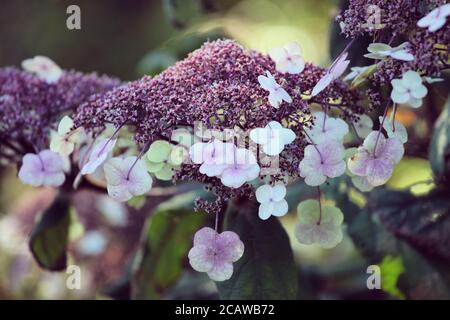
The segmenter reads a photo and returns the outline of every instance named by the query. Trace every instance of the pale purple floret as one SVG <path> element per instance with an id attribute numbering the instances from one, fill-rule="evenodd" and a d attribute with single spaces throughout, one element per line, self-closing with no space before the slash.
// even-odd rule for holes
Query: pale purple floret
<path id="1" fill-rule="evenodd" d="M 108 194 L 113 198 L 119 201 L 129 201 L 132 197 L 142 195 L 149 191 L 152 186 L 152 179 L 148 172 L 144 162 L 135 156 L 131 156 L 126 158 L 112 158 L 105 163 L 104 168 L 105 176 L 107 183 Z"/>
<path id="2" fill-rule="evenodd" d="M 242 148 L 235 148 L 233 162 L 226 167 L 223 171 L 220 178 L 222 183 L 226 186 L 232 188 L 238 188 L 248 182 L 257 178 L 260 172 L 260 168 L 257 162 L 256 158 L 252 152 L 246 149 Z"/>
<path id="3" fill-rule="evenodd" d="M 107 159 L 110 154 L 111 154 L 117 140 L 109 138 L 106 138 L 101 140 L 94 146 L 81 170 L 81 174 L 85 175 L 94 173 L 98 167 L 102 165 Z"/>
<path id="4" fill-rule="evenodd" d="M 304 157 L 299 166 L 301 177 L 305 177 L 305 183 L 311 186 L 318 186 L 326 181 L 327 177 L 332 178 L 342 175 L 345 171 L 346 165 L 345 167 L 344 154 L 345 150 L 342 144 L 334 140 L 329 140 L 317 145 L 308 145 L 305 149 Z"/>
<path id="5" fill-rule="evenodd" d="M 367 178 L 367 182 L 374 186 L 378 186 L 382 185 L 388 181 L 392 174 L 394 166 L 400 161 L 404 153 L 404 148 L 402 142 L 395 137 L 386 139 L 383 135 L 376 131 L 372 131 L 364 141 L 363 146 L 359 147 L 357 153 L 349 159 L 348 164 L 349 171 L 356 175 Z"/>
<path id="6" fill-rule="evenodd" d="M 219 234 L 213 228 L 205 227 L 195 233 L 193 246 L 188 253 L 189 261 L 193 269 L 200 272 L 206 272 L 211 279 L 215 281 L 224 281 L 230 279 L 233 273 L 233 267 L 232 263 L 238 261 L 242 256 L 244 252 L 244 244 L 236 233 L 229 231 L 225 231 Z"/>
<path id="7" fill-rule="evenodd" d="M 224 143 L 217 139 L 215 139 L 207 143 L 197 143 L 192 146 L 189 151 L 191 160 L 196 164 L 201 164 L 199 169 L 200 173 L 207 175 L 209 177 L 220 176 L 224 170 L 228 165 L 233 163 L 233 154 L 235 151 L 235 145 L 231 143 Z"/>
<path id="8" fill-rule="evenodd" d="M 44 150 L 36 154 L 27 153 L 22 160 L 22 165 L 18 174 L 20 180 L 25 184 L 37 187 L 40 186 L 46 186 L 57 187 L 63 184 L 65 180 L 63 160 L 60 155 L 49 150 Z"/>

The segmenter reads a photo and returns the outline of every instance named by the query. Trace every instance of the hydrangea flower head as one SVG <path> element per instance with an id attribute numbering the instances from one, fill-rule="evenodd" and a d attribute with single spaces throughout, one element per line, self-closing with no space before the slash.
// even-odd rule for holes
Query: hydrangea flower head
<path id="1" fill-rule="evenodd" d="M 327 177 L 332 178 L 337 177 L 344 174 L 346 168 L 344 158 L 345 151 L 342 144 L 334 140 L 329 140 L 316 145 L 309 145 L 305 148 L 304 157 L 299 166 L 300 176 L 305 178 L 305 183 L 311 186 L 318 186 L 322 184 L 326 181 Z"/>
<path id="2" fill-rule="evenodd" d="M 418 26 L 422 28 L 428 28 L 429 33 L 430 32 L 434 32 L 440 29 L 445 25 L 447 17 L 450 16 L 450 5 L 449 3 L 438 7 L 434 9 L 430 12 L 424 17 L 420 19 L 417 23 L 417 27 Z"/>
<path id="3" fill-rule="evenodd" d="M 256 191 L 256 199 L 260 204 L 258 213 L 260 218 L 263 220 L 267 220 L 271 215 L 276 216 L 284 216 L 288 211 L 288 202 L 284 199 L 286 195 L 286 187 L 280 184 L 274 185 L 276 186 L 264 185 L 260 186 Z"/>
<path id="4" fill-rule="evenodd" d="M 22 165 L 18 174 L 20 180 L 24 183 L 35 187 L 42 186 L 46 186 L 57 187 L 62 185 L 65 180 L 63 159 L 58 154 L 48 150 L 44 150 L 36 154 L 27 153 L 22 160 Z"/>
<path id="5" fill-rule="evenodd" d="M 92 149 L 88 156 L 87 161 L 83 166 L 81 170 L 81 174 L 85 175 L 94 173 L 98 167 L 102 165 L 107 159 L 110 155 L 116 143 L 117 139 L 104 138 L 97 142 L 96 144 Z"/>
<path id="6" fill-rule="evenodd" d="M 215 230 L 208 227 L 204 227 L 196 232 L 194 239 L 193 246 L 188 253 L 189 261 L 193 269 L 200 272 L 206 272 L 211 279 L 215 281 L 224 281 L 230 279 L 233 273 L 233 263 L 239 260 L 242 256 L 244 252 L 244 244 L 236 233 L 229 231 L 225 231 L 219 234 Z"/>
<path id="7" fill-rule="evenodd" d="M 232 40 L 220 40 L 206 43 L 183 60 L 152 78 L 147 76 L 114 89 L 81 105 L 78 113 L 74 120 L 76 127 L 83 126 L 88 133 L 103 130 L 105 123 L 111 123 L 118 127 L 125 123 L 132 133 L 135 141 L 140 145 L 150 144 L 157 140 L 170 141 L 173 131 L 182 128 L 193 131 L 197 137 L 201 137 L 203 145 L 194 143 L 190 148 L 191 161 L 182 163 L 179 170 L 174 171 L 173 181 L 195 181 L 205 184 L 222 202 L 234 197 L 247 197 L 253 195 L 253 189 L 247 182 L 259 175 L 260 168 L 266 165 L 262 159 L 243 166 L 236 160 L 240 153 L 247 153 L 252 151 L 230 152 L 231 157 L 225 168 L 217 163 L 215 153 L 212 163 L 204 162 L 205 157 L 196 156 L 217 149 L 206 145 L 214 141 L 220 141 L 224 144 L 236 142 L 229 139 L 227 134 L 214 134 L 230 131 L 247 133 L 256 128 L 264 128 L 270 121 L 275 121 L 294 132 L 297 138 L 285 147 L 277 157 L 279 174 L 267 176 L 270 183 L 276 183 L 282 175 L 298 177 L 298 165 L 308 142 L 302 133 L 302 127 L 310 126 L 310 104 L 326 104 L 329 97 L 337 99 L 342 106 L 342 118 L 353 119 L 363 111 L 361 96 L 356 90 L 351 90 L 347 84 L 338 79 L 328 86 L 320 96 L 308 99 L 302 99 L 300 92 L 313 87 L 324 73 L 324 69 L 307 62 L 303 71 L 298 74 L 282 73 L 277 71 L 275 62 L 268 56 L 252 50 L 247 50 Z M 258 79 L 260 75 L 265 75 L 264 84 L 273 84 L 274 78 L 291 99 L 284 94 L 280 95 L 285 98 L 278 109 L 272 106 L 268 98 L 269 92 L 260 86 Z M 210 134 L 197 134 L 196 123 L 201 123 Z M 273 77 L 266 77 L 268 70 Z M 280 87 L 271 85 L 271 90 Z M 239 141 L 236 145 L 242 146 Z"/>
<path id="8" fill-rule="evenodd" d="M 36 56 L 33 58 L 24 60 L 22 63 L 22 68 L 26 71 L 36 74 L 39 78 L 49 83 L 54 83 L 59 80 L 63 73 L 61 69 L 57 64 L 47 57 L 43 56 Z"/>
<path id="9" fill-rule="evenodd" d="M 325 141 L 331 140 L 342 141 L 345 135 L 349 132 L 349 128 L 347 124 L 344 120 L 337 118 L 328 117 L 325 113 L 321 112 L 315 112 L 314 115 L 314 126 L 311 128 L 306 128 L 304 129 L 308 135 L 312 140 L 311 142 L 314 143 L 319 144 Z"/>
<path id="10" fill-rule="evenodd" d="M 290 129 L 284 128 L 279 122 L 275 121 L 271 121 L 263 128 L 257 128 L 250 131 L 250 139 L 256 143 L 262 145 L 262 148 L 265 154 L 272 156 L 277 155 L 283 151 L 285 145 L 292 143 L 296 137 L 294 132 Z"/>
<path id="11" fill-rule="evenodd" d="M 266 76 L 262 75 L 258 76 L 258 81 L 263 89 L 269 91 L 269 96 L 268 98 L 269 102 L 273 107 L 278 109 L 283 101 L 290 103 L 292 102 L 292 98 L 290 96 L 282 86 L 278 84 L 272 74 L 268 71 L 266 71 Z"/>
<path id="12" fill-rule="evenodd" d="M 108 193 L 112 198 L 122 202 L 130 200 L 132 197 L 142 195 L 149 191 L 152 186 L 152 179 L 147 170 L 145 163 L 141 160 L 134 156 L 131 156 L 126 158 L 122 158 L 118 157 L 109 159 L 104 165 L 104 169 Z"/>
<path id="13" fill-rule="evenodd" d="M 419 108 L 422 104 L 422 99 L 426 96 L 428 91 L 426 87 L 422 84 L 422 79 L 418 73 L 411 70 L 404 73 L 401 79 L 395 79 L 391 81 L 393 89 L 391 93 L 391 99 L 396 103 L 403 104 L 407 104 L 414 108 Z"/>
<path id="14" fill-rule="evenodd" d="M 296 74 L 300 73 L 304 70 L 305 66 L 305 62 L 302 56 L 302 52 L 301 48 L 297 42 L 292 42 L 282 47 L 273 48 L 269 51 L 269 55 L 276 64 L 276 70 L 282 73 Z"/>
<path id="15" fill-rule="evenodd" d="M 394 166 L 400 161 L 404 153 L 404 148 L 402 142 L 396 138 L 389 138 L 387 139 L 377 131 L 372 131 L 364 141 L 363 146 L 359 147 L 357 153 L 348 160 L 348 169 L 355 175 L 367 178 L 367 182 L 374 186 L 378 186 L 382 185 L 388 181 L 392 174 Z"/>
<path id="16" fill-rule="evenodd" d="M 13 68 L 0 68 L 0 147 L 3 151 L 8 150 L 8 154 L 13 155 L 12 159 L 5 159 L 10 163 L 18 163 L 26 153 L 34 152 L 34 148 L 43 149 L 48 148 L 50 132 L 58 126 L 58 121 L 66 114 L 71 114 L 79 104 L 89 99 L 91 95 L 104 92 L 118 85 L 120 81 L 104 76 L 100 77 L 96 74 L 85 74 L 73 71 L 64 71 L 59 80 L 53 83 L 48 83 L 32 73 Z M 8 144 L 17 146 L 18 151 L 11 149 Z M 4 160 L 0 152 L 0 162 Z"/>
<path id="17" fill-rule="evenodd" d="M 343 238 L 342 229 L 343 215 L 340 209 L 333 206 L 321 205 L 319 201 L 310 199 L 302 202 L 298 205 L 298 222 L 295 232 L 296 237 L 299 242 L 307 245 L 316 244 L 324 248 L 332 248 L 341 242 Z"/>

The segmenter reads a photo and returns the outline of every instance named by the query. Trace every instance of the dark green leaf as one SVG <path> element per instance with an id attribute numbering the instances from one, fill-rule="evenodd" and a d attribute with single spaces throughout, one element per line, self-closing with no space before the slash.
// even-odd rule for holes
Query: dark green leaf
<path id="1" fill-rule="evenodd" d="M 190 209 L 183 208 L 192 208 L 192 203 L 193 197 L 188 195 L 178 196 L 185 198 L 172 200 L 171 203 L 161 205 L 150 218 L 144 231 L 143 246 L 135 262 L 136 271 L 134 276 L 133 287 L 133 297 L 137 299 L 156 299 L 176 282 L 180 276 L 182 271 L 182 265 L 192 244 L 193 235 L 201 226 L 206 216 L 205 214 L 194 212 Z M 188 206 L 182 205 L 188 203 Z"/>
<path id="2" fill-rule="evenodd" d="M 403 262 L 405 272 L 400 276 L 399 287 L 408 298 L 436 298 L 441 299 L 450 297 L 450 287 L 448 267 L 448 263 L 450 224 L 449 216 L 450 212 L 450 202 L 445 191 L 436 191 L 426 196 L 416 197 L 406 192 L 397 192 L 381 189 L 373 191 L 368 201 L 369 205 L 349 224 L 348 231 L 356 246 L 364 256 L 368 258 L 369 263 L 380 263 L 386 255 L 400 256 Z"/>
<path id="3" fill-rule="evenodd" d="M 66 195 L 60 193 L 48 209 L 43 214 L 31 233 L 29 244 L 30 249 L 35 259 L 42 268 L 54 271 L 60 271 L 66 269 L 66 262 L 67 258 L 66 251 L 70 221 L 70 201 Z"/>
<path id="4" fill-rule="evenodd" d="M 430 147 L 430 152 L 429 156 L 432 169 L 435 176 L 438 182 L 443 182 L 447 181 L 450 177 L 450 97 L 449 97 L 445 106 L 435 125 L 434 131 Z"/>
<path id="5" fill-rule="evenodd" d="M 230 230 L 236 232 L 241 238 L 245 245 L 244 256 L 234 264 L 234 273 L 230 280 L 216 283 L 221 299 L 296 299 L 298 287 L 297 274 L 295 263 L 287 234 L 277 219 L 273 217 L 265 221 L 259 220 L 256 203 L 245 203 L 238 206 L 232 205 L 227 214 L 227 220 L 224 230 Z"/>

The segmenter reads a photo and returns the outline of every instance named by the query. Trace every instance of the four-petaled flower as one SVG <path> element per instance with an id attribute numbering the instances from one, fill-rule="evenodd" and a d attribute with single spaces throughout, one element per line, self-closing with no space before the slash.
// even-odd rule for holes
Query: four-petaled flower
<path id="1" fill-rule="evenodd" d="M 311 95 L 313 97 L 317 95 L 329 86 L 332 82 L 340 77 L 344 73 L 348 66 L 350 62 L 349 60 L 346 60 L 348 53 L 346 52 L 339 57 L 337 59 L 327 71 L 325 75 L 318 81 L 312 90 Z"/>
<path id="2" fill-rule="evenodd" d="M 406 129 L 403 124 L 397 121 L 392 122 L 391 120 L 386 118 L 383 122 L 383 117 L 379 117 L 380 124 L 383 123 L 383 129 L 384 128 L 389 138 L 393 138 L 394 137 L 398 139 L 403 143 L 406 143 L 408 139 L 408 134 Z"/>
<path id="3" fill-rule="evenodd" d="M 109 159 L 105 164 L 103 168 L 104 168 L 108 194 L 113 198 L 119 201 L 128 201 L 134 196 L 143 195 L 151 189 L 152 185 L 152 179 L 147 170 L 145 163 L 134 155 L 126 158 L 122 158 L 118 157 Z"/>
<path id="4" fill-rule="evenodd" d="M 148 151 L 146 156 L 147 160 L 147 170 L 152 173 L 160 180 L 167 181 L 171 180 L 175 169 L 179 168 L 187 156 L 187 151 L 184 147 L 180 146 L 175 146 L 164 140 L 155 140 L 151 145 Z"/>
<path id="5" fill-rule="evenodd" d="M 233 263 L 239 260 L 242 256 L 244 252 L 244 244 L 236 233 L 229 231 L 225 231 L 219 234 L 214 230 L 208 227 L 204 227 L 195 233 L 193 245 L 188 254 L 189 261 L 193 269 L 200 272 L 206 272 L 211 279 L 215 281 L 224 281 L 230 279 L 233 273 Z"/>
<path id="6" fill-rule="evenodd" d="M 60 155 L 49 150 L 44 150 L 36 154 L 27 153 L 22 160 L 22 165 L 19 171 L 18 176 L 21 181 L 26 184 L 37 187 L 40 186 L 48 186 L 57 187 L 62 185 L 65 180 L 63 159 Z"/>
<path id="7" fill-rule="evenodd" d="M 345 151 L 342 144 L 334 140 L 329 140 L 316 145 L 309 145 L 305 148 L 303 160 L 299 163 L 300 176 L 305 178 L 305 183 L 311 186 L 318 186 L 322 184 L 326 181 L 327 177 L 332 178 L 340 176 L 344 173 L 346 168 L 344 158 Z"/>
<path id="8" fill-rule="evenodd" d="M 409 44 L 406 42 L 398 46 L 393 48 L 387 44 L 381 43 L 373 43 L 369 45 L 368 50 L 370 53 L 364 55 L 364 57 L 372 59 L 381 60 L 387 57 L 390 57 L 397 60 L 406 61 L 413 61 L 415 56 L 408 52 L 407 48 Z"/>
<path id="9" fill-rule="evenodd" d="M 88 156 L 87 161 L 83 165 L 81 172 L 82 175 L 91 174 L 95 172 L 97 168 L 105 162 L 110 154 L 111 154 L 117 140 L 109 138 L 106 138 L 99 141 L 92 149 Z"/>
<path id="10" fill-rule="evenodd" d="M 227 165 L 223 171 L 220 177 L 222 184 L 228 187 L 233 188 L 239 188 L 245 183 L 255 179 L 259 176 L 260 168 L 254 155 L 253 152 L 243 148 L 235 148 L 235 151 L 233 153 L 233 160 L 232 164 Z"/>
<path id="11" fill-rule="evenodd" d="M 284 216 L 288 211 L 288 203 L 284 198 L 286 194 L 286 187 L 280 184 L 274 185 L 276 186 L 264 185 L 260 186 L 256 191 L 256 199 L 260 204 L 258 214 L 259 212 L 259 217 L 263 220 L 267 220 L 271 215 L 276 216 Z"/>
<path id="12" fill-rule="evenodd" d="M 304 129 L 308 135 L 312 139 L 311 143 L 315 143 L 318 144 L 330 140 L 342 141 L 344 137 L 349 131 L 348 125 L 344 120 L 337 118 L 332 118 L 327 116 L 322 112 L 315 112 L 314 115 L 314 126 L 311 128 L 306 128 Z"/>
<path id="13" fill-rule="evenodd" d="M 342 229 L 343 215 L 340 209 L 332 206 L 325 205 L 321 205 L 319 201 L 310 199 L 300 203 L 297 208 L 299 221 L 296 227 L 295 234 L 298 241 L 302 244 L 310 245 L 312 244 L 316 244 L 324 248 L 332 248 L 341 242 L 343 238 Z"/>
<path id="14" fill-rule="evenodd" d="M 250 131 L 250 139 L 256 143 L 262 145 L 263 152 L 268 155 L 273 156 L 277 155 L 283 151 L 285 145 L 293 142 L 296 137 L 294 132 L 290 129 L 282 127 L 280 123 L 276 121 L 271 121 L 263 128 L 257 128 Z"/>
<path id="15" fill-rule="evenodd" d="M 394 166 L 400 161 L 404 153 L 404 148 L 402 142 L 395 137 L 386 139 L 383 135 L 377 131 L 372 131 L 364 141 L 363 145 L 359 147 L 357 153 L 348 160 L 348 168 L 350 172 L 358 176 L 366 177 L 368 183 L 370 183 L 373 187 L 382 185 L 388 181 L 392 174 Z"/>
<path id="16" fill-rule="evenodd" d="M 72 131 L 73 124 L 73 120 L 68 116 L 64 116 L 59 123 L 57 131 L 52 130 L 51 133 L 50 150 L 59 154 L 63 156 L 69 156 L 73 152 L 75 144 L 82 142 L 83 136 L 84 138 L 83 132 L 81 127 Z"/>
<path id="17" fill-rule="evenodd" d="M 441 6 L 436 8 L 430 12 L 425 16 L 422 18 L 417 22 L 417 26 L 421 27 L 422 28 L 428 28 L 429 33 L 430 32 L 434 32 L 438 30 L 444 26 L 446 22 L 446 18 L 450 15 L 450 4 L 445 4 Z"/>
<path id="18" fill-rule="evenodd" d="M 282 86 L 278 84 L 270 72 L 266 70 L 266 76 L 262 75 L 258 76 L 258 81 L 262 88 L 269 91 L 269 95 L 268 99 L 271 106 L 278 109 L 281 103 L 284 101 L 288 103 L 292 103 L 292 99 Z"/>
<path id="19" fill-rule="evenodd" d="M 26 71 L 36 74 L 39 78 L 49 83 L 53 83 L 57 82 L 64 72 L 61 69 L 57 64 L 47 57 L 43 56 L 36 56 L 33 58 L 24 60 L 22 63 L 22 68 Z"/>
<path id="20" fill-rule="evenodd" d="M 391 93 L 391 99 L 396 103 L 407 104 L 414 108 L 419 108 L 422 104 L 422 99 L 426 96 L 428 91 L 426 87 L 422 84 L 422 79 L 418 73 L 410 70 L 404 73 L 401 79 L 393 79 L 391 82 L 393 89 Z"/>
<path id="21" fill-rule="evenodd" d="M 201 164 L 199 169 L 200 173 L 204 174 L 210 177 L 220 176 L 226 167 L 234 162 L 233 158 L 235 150 L 235 145 L 232 143 L 224 143 L 218 139 L 215 139 L 207 143 L 198 142 L 191 146 L 189 153 L 191 160 L 196 164 Z"/>
<path id="22" fill-rule="evenodd" d="M 305 66 L 305 62 L 302 56 L 302 52 L 301 48 L 297 42 L 292 42 L 282 47 L 273 48 L 268 52 L 271 58 L 276 64 L 276 71 L 283 73 L 298 74 L 303 71 Z"/>
<path id="23" fill-rule="evenodd" d="M 364 114 L 360 116 L 358 120 L 353 122 L 353 125 L 356 132 L 358 136 L 362 138 L 366 138 L 370 133 L 371 132 L 373 127 L 373 123 L 372 119 L 368 116 Z"/>

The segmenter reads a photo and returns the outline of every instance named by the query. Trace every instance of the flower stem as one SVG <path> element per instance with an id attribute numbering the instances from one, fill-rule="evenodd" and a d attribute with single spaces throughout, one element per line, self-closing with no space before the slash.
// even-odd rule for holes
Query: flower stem
<path id="1" fill-rule="evenodd" d="M 376 150 L 379 140 L 381 133 L 382 127 L 383 129 L 384 122 L 386 118 L 389 107 L 389 101 L 386 106 L 382 120 L 380 124 L 380 125 L 377 137 L 375 143 L 373 153 L 373 155 L 376 159 Z"/>
<path id="2" fill-rule="evenodd" d="M 305 134 L 310 141 L 312 146 L 315 148 L 318 153 L 320 157 L 322 162 L 323 162 L 323 158 L 321 153 L 317 146 L 313 141 L 306 131 L 302 128 L 303 133 Z"/>
<path id="3" fill-rule="evenodd" d="M 144 153 L 148 150 L 149 147 L 151 142 L 149 140 L 144 146 L 140 152 L 138 156 L 130 168 L 127 174 L 127 180 L 128 180 L 131 173 L 131 172 L 137 163 L 142 157 Z"/>
<path id="4" fill-rule="evenodd" d="M 318 195 L 319 211 L 319 218 L 317 222 L 317 225 L 320 225 L 321 223 L 322 218 L 322 214 L 321 197 L 321 191 L 320 186 L 317 187 Z"/>

